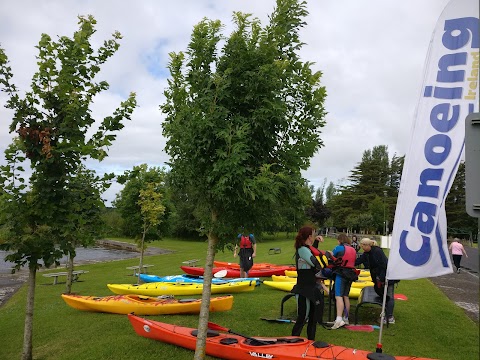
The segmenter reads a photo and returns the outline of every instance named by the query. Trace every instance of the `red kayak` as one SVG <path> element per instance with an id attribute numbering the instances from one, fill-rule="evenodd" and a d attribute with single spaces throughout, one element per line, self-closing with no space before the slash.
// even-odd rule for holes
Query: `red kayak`
<path id="1" fill-rule="evenodd" d="M 277 266 L 279 267 L 268 269 L 253 269 L 248 272 L 248 277 L 270 277 L 273 275 L 284 275 L 285 270 L 289 270 L 289 266 Z M 214 274 L 225 269 L 227 273 L 225 277 L 228 278 L 236 278 L 240 277 L 240 269 L 235 269 L 223 267 L 214 267 L 212 271 L 213 275 Z M 193 275 L 203 276 L 204 272 L 204 267 L 181 266 L 181 268 L 184 272 L 188 274 Z"/>
<path id="2" fill-rule="evenodd" d="M 295 266 L 289 265 L 281 265 L 269 263 L 256 263 L 252 265 L 252 270 L 267 269 L 272 269 L 280 267 L 288 267 L 287 271 L 288 270 L 292 270 L 290 271 L 296 270 Z M 217 267 L 222 267 L 235 269 L 239 269 L 240 267 L 239 263 L 220 261 L 214 261 L 214 265 Z"/>
<path id="3" fill-rule="evenodd" d="M 367 355 L 373 353 L 370 351 L 360 350 L 338 346 L 318 341 L 317 342 L 300 337 L 288 336 L 277 338 L 255 338 L 238 335 L 227 329 L 214 324 L 216 328 L 220 328 L 222 332 L 230 331 L 230 333 L 221 333 L 215 330 L 208 330 L 205 350 L 207 355 L 223 359 L 240 360 L 250 360 L 254 358 L 285 360 L 297 360 L 301 359 L 312 360 L 368 360 Z M 152 320 L 148 320 L 129 314 L 129 319 L 136 333 L 140 336 L 186 348 L 192 350 L 196 349 L 196 329 L 168 324 Z M 402 360 L 429 360 L 424 358 L 404 356 L 398 356 L 393 359 Z"/>

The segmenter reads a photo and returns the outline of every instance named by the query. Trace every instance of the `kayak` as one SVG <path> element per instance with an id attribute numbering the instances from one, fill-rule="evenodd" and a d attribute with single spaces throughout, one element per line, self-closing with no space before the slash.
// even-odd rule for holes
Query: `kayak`
<path id="1" fill-rule="evenodd" d="M 112 313 L 125 315 L 133 312 L 138 315 L 153 315 L 176 314 L 199 314 L 202 299 L 175 299 L 172 297 L 161 299 L 153 297 L 137 295 L 118 295 L 101 297 L 66 294 L 61 294 L 63 300 L 70 306 L 76 309 L 84 311 Z M 210 301 L 210 312 L 215 311 L 226 311 L 231 309 L 233 304 L 233 295 L 212 297 Z"/>
<path id="2" fill-rule="evenodd" d="M 290 282 L 268 281 L 263 281 L 263 285 L 264 284 L 275 289 L 282 290 L 282 291 L 291 292 L 295 283 Z M 361 288 L 357 288 L 351 287 L 349 294 L 349 298 L 358 298 L 362 289 Z M 329 295 L 325 293 L 325 297 Z"/>
<path id="3" fill-rule="evenodd" d="M 297 279 L 298 278 L 294 278 L 286 276 L 279 276 L 273 275 L 272 277 L 272 281 L 277 282 L 283 282 L 296 283 Z M 361 289 L 367 286 L 374 286 L 374 283 L 370 281 L 362 280 L 359 280 L 352 282 L 352 287 L 359 288 Z M 324 285 L 329 286 L 331 281 L 329 279 L 325 279 L 327 280 L 324 280 Z"/>
<path id="4" fill-rule="evenodd" d="M 115 294 L 132 294 L 152 296 L 167 295 L 198 295 L 202 294 L 203 288 L 203 283 L 194 283 L 190 284 L 184 283 L 178 283 L 156 282 L 157 283 L 135 284 L 107 284 L 108 288 Z M 237 282 L 221 284 L 211 284 L 211 294 L 226 293 L 235 293 L 251 291 L 255 290 L 256 282 L 254 281 L 245 281 L 241 282 Z"/>
<path id="5" fill-rule="evenodd" d="M 370 278 L 370 272 L 369 270 L 361 269 L 360 272 L 361 273 L 357 276 L 360 278 L 366 277 Z M 297 273 L 296 270 L 286 270 L 284 274 L 280 274 L 290 277 L 297 277 Z"/>
<path id="6" fill-rule="evenodd" d="M 267 268 L 263 269 L 250 270 L 247 274 L 251 277 L 269 277 L 273 275 L 284 275 L 285 270 L 289 269 L 288 265 L 283 267 L 279 267 L 270 269 Z M 240 277 L 240 269 L 234 269 L 222 267 L 214 267 L 211 272 L 214 274 L 219 271 L 226 270 L 227 274 L 226 274 L 225 278 L 236 278 Z M 202 267 L 181 266 L 180 268 L 186 273 L 192 275 L 200 275 L 200 276 L 204 274 L 204 268 Z"/>
<path id="7" fill-rule="evenodd" d="M 295 270 L 295 266 L 289 265 L 281 265 L 269 263 L 254 263 L 251 269 L 253 270 L 266 269 L 271 269 L 281 267 L 287 267 L 289 271 L 290 270 Z M 240 267 L 239 263 L 230 262 L 218 261 L 214 261 L 214 265 L 217 267 L 222 267 L 236 269 L 240 269 Z"/>
<path id="8" fill-rule="evenodd" d="M 235 334 L 232 330 L 228 333 L 221 333 L 215 330 L 208 330 L 205 348 L 206 354 L 213 357 L 230 360 L 250 360 L 254 358 L 282 360 L 297 360 L 301 359 L 312 360 L 367 360 L 372 351 L 354 349 L 318 341 L 308 340 L 302 337 L 286 336 L 277 338 L 265 337 L 247 337 Z M 129 313 L 128 318 L 135 332 L 140 336 L 186 348 L 195 351 L 197 338 L 197 329 L 169 324 L 142 318 Z M 410 356 L 396 356 L 395 360 L 428 360 L 430 359 Z M 221 327 L 224 332 L 231 330 Z"/>
<path id="9" fill-rule="evenodd" d="M 188 283 L 203 283 L 203 276 L 186 274 L 166 276 L 160 276 L 145 274 L 140 274 L 140 280 L 146 283 L 155 282 L 170 282 L 177 283 L 175 282 Z M 212 284 L 222 284 L 230 282 L 249 281 L 255 281 L 257 286 L 261 283 L 260 279 L 258 278 L 226 278 L 228 279 L 220 278 L 212 278 Z"/>

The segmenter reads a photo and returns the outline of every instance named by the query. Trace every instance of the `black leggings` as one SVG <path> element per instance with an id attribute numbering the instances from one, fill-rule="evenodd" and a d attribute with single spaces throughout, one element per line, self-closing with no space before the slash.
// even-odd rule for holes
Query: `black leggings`
<path id="1" fill-rule="evenodd" d="M 292 336 L 300 336 L 302 330 L 306 322 L 307 318 L 307 306 L 308 308 L 308 314 L 307 335 L 308 340 L 315 340 L 316 329 L 316 325 L 317 321 L 315 314 L 315 302 L 310 300 L 305 297 L 301 295 L 297 295 L 297 317 L 296 322 L 292 330 Z"/>
<path id="2" fill-rule="evenodd" d="M 459 267 L 460 269 L 461 258 L 462 260 L 462 255 L 454 255 L 456 254 L 452 255 L 453 260 L 454 264 L 458 271 Z"/>

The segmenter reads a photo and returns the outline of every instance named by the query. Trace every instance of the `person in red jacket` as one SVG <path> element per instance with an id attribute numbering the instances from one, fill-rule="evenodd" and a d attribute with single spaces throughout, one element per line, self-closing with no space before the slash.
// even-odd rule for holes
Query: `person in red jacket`
<path id="1" fill-rule="evenodd" d="M 233 256 L 236 257 L 238 252 L 239 257 L 240 261 L 240 277 L 244 278 L 248 277 L 248 271 L 252 268 L 253 264 L 253 259 L 256 255 L 256 246 L 257 246 L 255 238 L 253 234 L 246 235 L 246 232 L 241 233 L 237 236 L 239 243 L 235 247 Z"/>
<path id="2" fill-rule="evenodd" d="M 355 269 L 356 252 L 354 248 L 350 246 L 350 240 L 346 234 L 342 233 L 337 236 L 338 244 L 331 253 L 332 256 L 337 259 L 333 271 L 335 274 L 335 297 L 337 313 L 335 322 L 331 328 L 333 330 L 349 324 L 348 316 L 350 309 L 349 293 L 351 288 L 352 282 L 357 276 Z"/>

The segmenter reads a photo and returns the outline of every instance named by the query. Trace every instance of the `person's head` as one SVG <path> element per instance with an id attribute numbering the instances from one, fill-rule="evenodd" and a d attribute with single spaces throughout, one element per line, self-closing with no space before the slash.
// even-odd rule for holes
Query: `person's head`
<path id="1" fill-rule="evenodd" d="M 345 233 L 342 233 L 337 236 L 337 241 L 338 239 L 339 244 L 350 244 L 351 242 L 351 241 Z"/>
<path id="2" fill-rule="evenodd" d="M 372 246 L 377 246 L 377 242 L 376 241 L 369 238 L 362 238 L 361 242 L 360 240 L 360 245 L 364 252 L 368 252 L 371 250 Z"/>
<path id="3" fill-rule="evenodd" d="M 455 238 L 454 237 L 453 242 L 460 242 L 460 239 L 459 238 Z"/>
<path id="4" fill-rule="evenodd" d="M 296 236 L 295 241 L 294 247 L 297 249 L 305 245 L 311 245 L 313 241 L 314 235 L 314 231 L 315 231 L 312 227 L 308 226 L 303 226 L 298 232 Z"/>
<path id="5" fill-rule="evenodd" d="M 355 235 L 353 235 L 352 238 L 352 242 L 357 242 L 358 240 L 357 236 Z"/>

